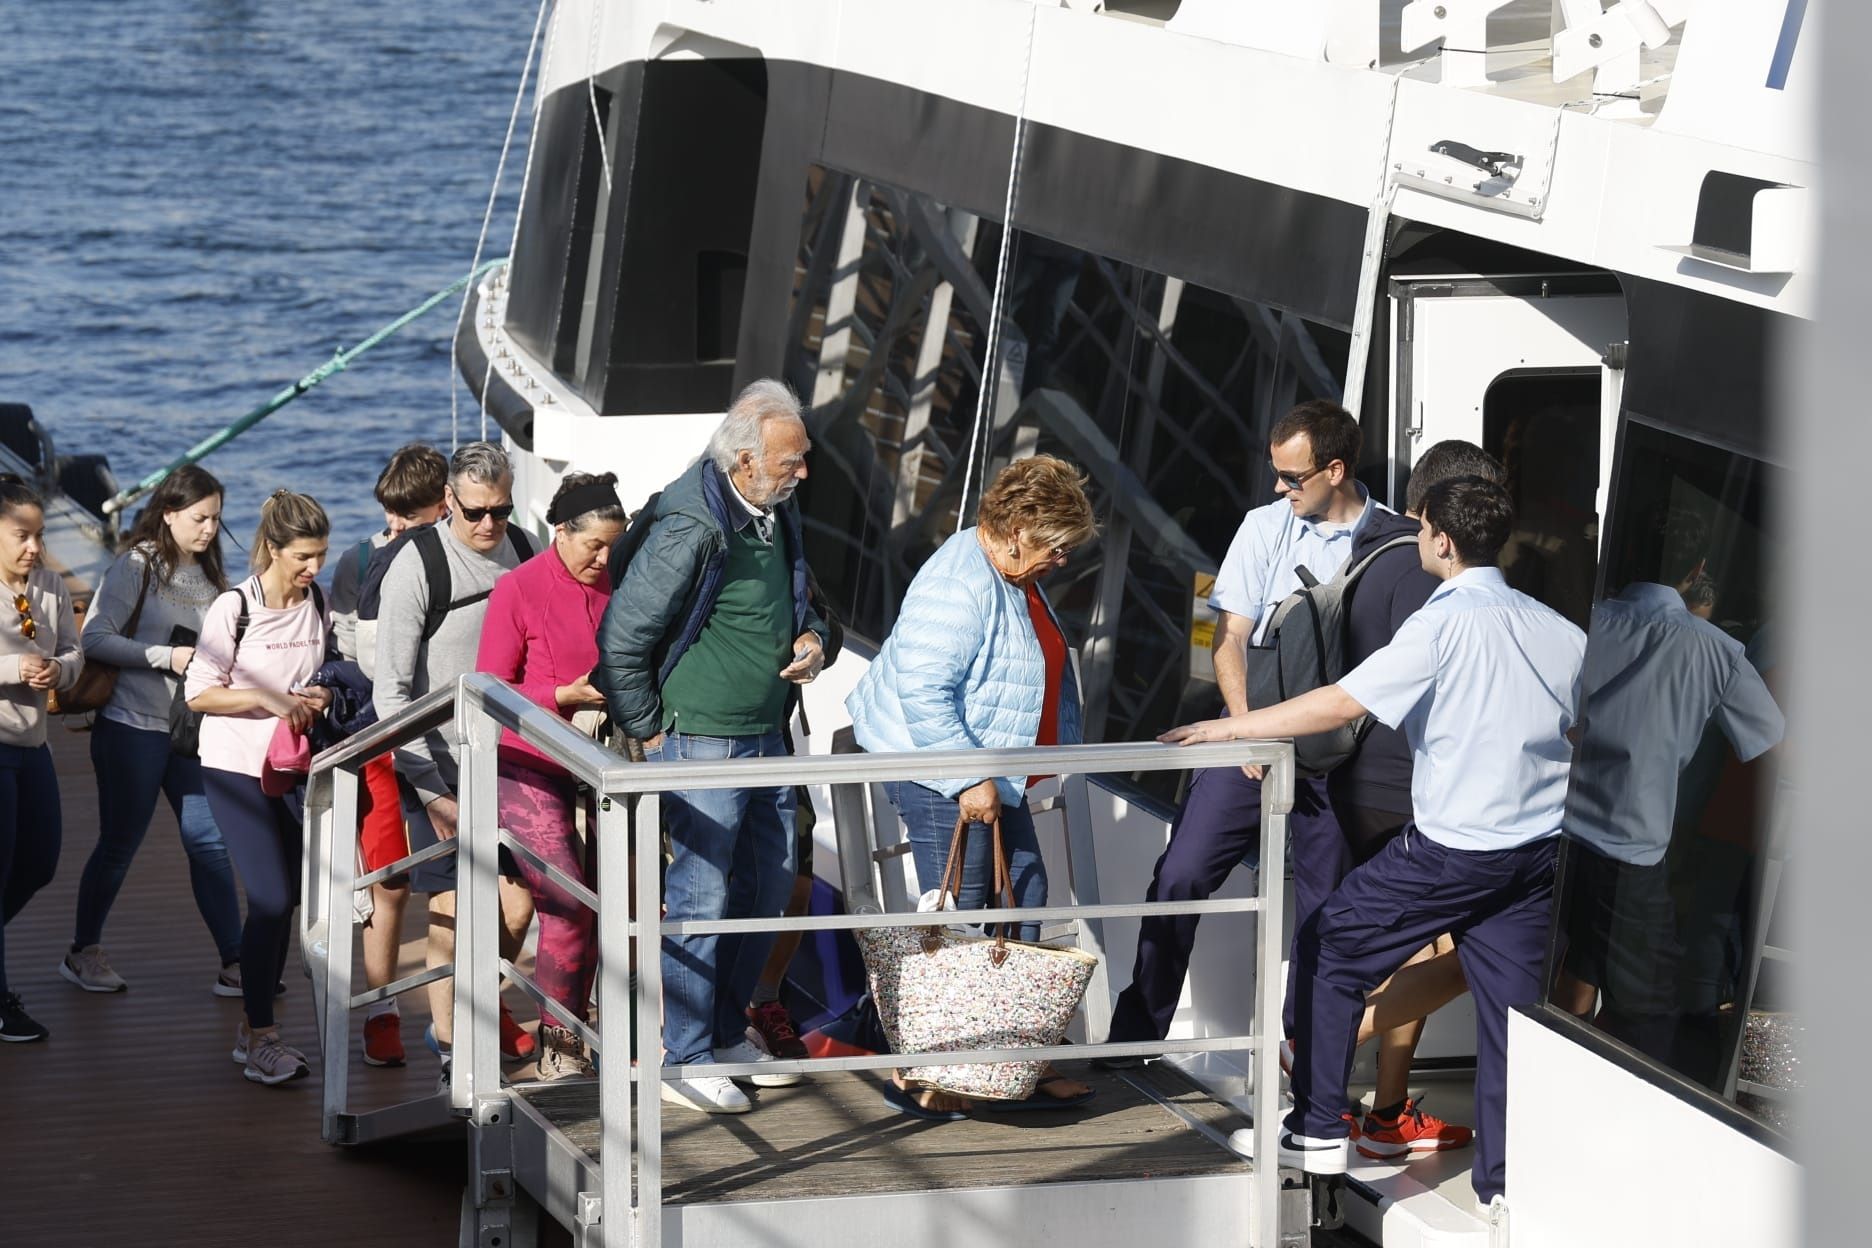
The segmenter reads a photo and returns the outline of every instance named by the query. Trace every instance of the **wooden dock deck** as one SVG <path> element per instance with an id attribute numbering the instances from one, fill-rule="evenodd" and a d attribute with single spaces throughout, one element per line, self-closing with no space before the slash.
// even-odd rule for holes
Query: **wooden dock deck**
<path id="1" fill-rule="evenodd" d="M 218 960 L 191 898 L 186 860 L 170 810 L 162 804 L 106 927 L 104 947 L 131 988 L 120 994 L 83 993 L 55 970 L 71 939 L 77 882 L 97 836 L 96 789 L 87 736 L 54 721 L 51 740 L 64 802 L 64 841 L 57 876 L 6 929 L 9 984 L 53 1035 L 44 1043 L 0 1046 L 0 1243 L 12 1248 L 243 1247 L 250 1244 L 422 1248 L 455 1244 L 464 1171 L 463 1145 L 449 1140 L 349 1152 L 321 1144 L 317 1022 L 297 954 L 289 964 L 281 1020 L 287 1036 L 313 1058 L 311 1078 L 275 1089 L 250 1084 L 230 1057 L 241 1002 L 211 995 Z M 352 1084 L 360 1104 L 393 1103 L 433 1089 L 438 1065 L 420 1041 L 428 1012 L 421 992 L 404 997 L 404 1033 L 411 1064 L 399 1070 L 366 1067 L 353 1044 Z M 421 908 L 411 906 L 402 956 L 407 971 L 421 968 Z"/>

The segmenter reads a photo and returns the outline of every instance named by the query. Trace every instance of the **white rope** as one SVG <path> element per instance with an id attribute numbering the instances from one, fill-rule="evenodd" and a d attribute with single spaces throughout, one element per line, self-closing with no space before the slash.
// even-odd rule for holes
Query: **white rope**
<path id="1" fill-rule="evenodd" d="M 1030 7 L 1022 87 L 1015 123 L 1011 160 L 1005 200 L 1002 236 L 1000 240 L 988 338 L 974 424 L 971 430 L 969 449 L 955 529 L 959 533 L 966 523 L 970 489 L 973 482 L 977 448 L 981 447 L 985 493 L 988 445 L 992 434 L 992 425 L 987 422 L 992 391 L 997 388 L 1001 369 L 998 356 L 1006 274 L 1014 228 L 1014 215 L 1024 138 L 1026 110 L 1037 8 Z"/>
<path id="2" fill-rule="evenodd" d="M 519 190 L 515 220 L 508 252 L 510 261 L 515 252 L 523 223 L 531 172 L 538 147 L 538 129 L 543 111 L 540 91 L 536 84 L 533 108 L 534 118 L 529 134 L 528 149 Z M 492 380 L 494 357 L 489 354 L 481 394 L 480 440 L 488 440 L 487 397 Z M 540 58 L 541 79 L 549 61 L 559 25 L 555 22 L 548 32 L 546 43 Z M 542 0 L 542 15 L 547 0 Z M 523 74 L 523 90 L 526 81 Z"/>
<path id="3" fill-rule="evenodd" d="M 595 92 L 595 69 L 601 30 L 602 3 L 594 0 L 592 7 L 592 20 L 588 40 L 587 79 L 588 97 L 600 154 L 607 197 L 612 193 L 612 170 L 606 135 L 605 121 L 600 112 Z"/>
<path id="4" fill-rule="evenodd" d="M 470 276 L 479 268 L 519 114 L 524 100 L 540 35 L 551 0 L 541 0 L 496 170 L 472 260 L 468 270 Z M 458 395 L 459 367 L 457 343 L 474 291 L 472 278 L 464 289 L 462 302 L 450 343 L 450 368 L 451 451 L 459 447 L 459 416 Z M 482 428 L 485 436 L 486 412 L 482 402 Z M 487 388 L 484 380 L 483 396 Z"/>

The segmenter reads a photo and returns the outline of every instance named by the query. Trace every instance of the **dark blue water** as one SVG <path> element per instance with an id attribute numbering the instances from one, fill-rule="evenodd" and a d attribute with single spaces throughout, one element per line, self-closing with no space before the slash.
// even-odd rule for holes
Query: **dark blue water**
<path id="1" fill-rule="evenodd" d="M 536 12 L 529 0 L 436 0 L 410 5 L 360 1 L 60 0 L 56 5 L 0 0 L 0 400 L 29 402 L 65 452 L 103 451 L 127 485 L 468 269 Z M 259 500 L 281 484 L 313 494 L 328 506 L 341 542 L 380 521 L 369 492 L 387 452 L 417 437 L 449 447 L 452 301 L 204 462 L 227 484 L 231 535 L 249 541 Z M 530 114 L 522 115 L 487 255 L 506 254 Z M 476 436 L 480 414 L 462 389 L 463 438 Z"/>

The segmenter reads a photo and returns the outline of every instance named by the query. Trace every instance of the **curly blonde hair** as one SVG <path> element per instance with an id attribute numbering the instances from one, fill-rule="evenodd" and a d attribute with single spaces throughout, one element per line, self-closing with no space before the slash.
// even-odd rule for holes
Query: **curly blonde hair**
<path id="1" fill-rule="evenodd" d="M 984 495 L 978 515 L 978 524 L 993 538 L 1006 540 L 1023 534 L 1030 545 L 1048 548 L 1072 548 L 1084 545 L 1097 535 L 1097 524 L 1085 488 L 1087 478 L 1075 465 L 1053 456 L 1043 454 L 1013 461 L 996 476 Z"/>

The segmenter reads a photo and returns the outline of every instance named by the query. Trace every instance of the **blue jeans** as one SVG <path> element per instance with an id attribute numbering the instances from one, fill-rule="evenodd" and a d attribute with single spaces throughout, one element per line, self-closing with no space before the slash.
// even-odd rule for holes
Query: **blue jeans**
<path id="1" fill-rule="evenodd" d="M 920 784 L 906 781 L 886 783 L 885 790 L 906 826 L 921 889 L 924 893 L 940 886 L 959 812 L 958 802 Z M 1016 907 L 1045 906 L 1049 887 L 1031 815 L 1024 800 L 1020 805 L 1001 807 L 1002 836 Z M 993 886 L 991 829 L 984 823 L 971 823 L 968 829 L 961 886 L 956 908 L 966 910 L 1001 904 L 988 896 Z M 1038 939 L 1039 923 L 1021 923 L 1011 937 L 1029 942 Z"/>
<path id="2" fill-rule="evenodd" d="M 61 803 L 55 770 L 48 747 L 0 746 L 0 994 L 7 991 L 4 936 L 5 927 L 55 874 L 61 843 Z"/>
<path id="3" fill-rule="evenodd" d="M 664 901 L 669 921 L 692 921 L 781 916 L 789 899 L 794 878 L 795 790 L 791 784 L 768 788 L 673 791 L 662 795 L 662 809 L 673 852 L 664 880 Z M 745 1040 L 746 1009 L 774 941 L 774 933 L 744 935 L 665 937 L 661 956 L 664 987 L 664 1045 L 669 1065 L 712 1062 L 712 1048 L 730 1046 Z M 737 737 L 713 737 L 671 732 L 649 756 L 653 761 L 707 760 L 788 755 L 782 733 Z"/>
<path id="4" fill-rule="evenodd" d="M 224 966 L 240 960 L 242 923 L 233 867 L 224 841 L 207 803 L 199 759 L 172 753 L 168 732 L 134 728 L 99 716 L 93 726 L 90 750 L 98 785 L 99 838 L 83 869 L 79 886 L 73 943 L 81 948 L 100 943 L 105 922 L 150 825 L 159 796 L 166 798 L 178 822 L 183 849 L 188 856 L 193 897 Z"/>

